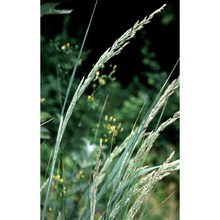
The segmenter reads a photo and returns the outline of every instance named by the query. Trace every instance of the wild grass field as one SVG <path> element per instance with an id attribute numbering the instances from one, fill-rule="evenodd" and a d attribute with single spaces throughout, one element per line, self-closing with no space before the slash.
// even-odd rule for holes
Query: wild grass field
<path id="1" fill-rule="evenodd" d="M 151 51 L 151 42 L 147 37 L 148 24 L 162 13 L 166 14 L 167 5 L 163 5 L 135 23 L 112 43 L 91 65 L 89 71 L 84 67 L 90 55 L 97 48 L 85 49 L 84 45 L 89 37 L 92 22 L 99 2 L 95 1 L 87 26 L 83 34 L 79 29 L 79 35 L 72 37 L 68 36 L 67 25 L 70 21 L 68 15 L 72 10 L 56 9 L 57 4 L 51 3 L 42 3 L 42 19 L 47 16 L 63 16 L 62 30 L 52 39 L 47 39 L 42 33 L 41 38 L 41 205 L 41 220 L 51 219 L 112 220 L 146 219 L 155 220 L 159 219 L 170 220 L 179 219 L 179 120 L 180 116 L 179 107 L 179 76 L 173 74 L 178 68 L 179 60 L 171 64 L 172 68 L 169 72 L 164 71 L 157 60 L 154 51 Z M 147 69 L 135 74 L 130 82 L 125 85 L 120 80 L 120 64 L 114 58 L 124 53 L 138 34 L 142 46 L 138 48 L 143 64 Z M 173 52 L 168 50 L 168 54 Z"/>

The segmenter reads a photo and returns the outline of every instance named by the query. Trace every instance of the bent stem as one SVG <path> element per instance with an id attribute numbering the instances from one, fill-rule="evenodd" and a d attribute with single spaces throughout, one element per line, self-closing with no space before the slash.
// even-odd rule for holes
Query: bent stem
<path id="1" fill-rule="evenodd" d="M 71 116 L 73 112 L 73 110 L 77 102 L 86 89 L 95 77 L 95 73 L 101 68 L 101 66 L 107 62 L 113 57 L 121 53 L 125 46 L 129 44 L 129 40 L 130 40 L 135 37 L 136 33 L 143 28 L 146 24 L 150 23 L 151 19 L 155 16 L 154 15 L 162 11 L 166 5 L 165 3 L 163 6 L 156 10 L 147 17 L 147 15 L 141 22 L 137 21 L 134 25 L 134 26 L 129 29 L 118 39 L 114 42 L 114 44 L 103 53 L 92 69 L 85 80 L 83 78 L 80 83 L 75 93 L 67 110 L 66 115 L 62 114 L 61 113 L 61 117 L 58 131 L 55 145 L 51 168 L 46 195 L 44 202 L 44 205 L 42 215 L 42 220 L 44 220 L 45 219 L 47 204 L 49 196 L 50 189 L 52 181 L 52 177 L 53 175 L 59 149 L 65 129 Z M 96 7 L 96 2 L 94 7 Z M 76 75 L 74 73 L 72 76 Z M 67 95 L 68 93 L 69 95 L 69 89 L 68 91 Z"/>

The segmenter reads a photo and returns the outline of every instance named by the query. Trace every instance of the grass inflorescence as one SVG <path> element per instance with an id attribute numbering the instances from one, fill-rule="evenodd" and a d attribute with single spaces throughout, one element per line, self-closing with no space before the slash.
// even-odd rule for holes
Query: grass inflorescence
<path id="1" fill-rule="evenodd" d="M 179 111 L 175 112 L 173 116 L 163 121 L 162 116 L 154 129 L 149 131 L 149 124 L 157 117 L 161 110 L 169 104 L 169 99 L 179 87 L 179 77 L 168 84 L 168 79 L 164 84 L 147 112 L 142 112 L 143 118 L 139 124 L 135 121 L 135 126 L 131 127 L 131 132 L 120 145 L 114 146 L 114 139 L 123 129 L 122 124 L 113 116 L 103 114 L 107 101 L 107 97 L 99 118 L 98 126 L 96 131 L 95 140 L 97 139 L 98 130 L 102 121 L 103 128 L 106 130 L 106 135 L 100 138 L 100 142 L 96 149 L 96 156 L 93 162 L 93 169 L 91 169 L 91 181 L 87 190 L 83 195 L 83 202 L 79 204 L 81 206 L 78 218 L 83 220 L 106 219 L 135 219 L 135 217 L 151 194 L 158 182 L 166 176 L 179 169 L 179 159 L 172 161 L 174 152 L 160 165 L 152 166 L 148 167 L 145 162 L 147 157 L 161 133 L 169 126 L 178 120 L 180 116 Z M 70 91 L 77 66 L 75 66 L 74 71 L 69 83 L 61 116 L 52 158 L 51 166 L 49 174 L 41 188 L 41 193 L 45 192 L 42 214 L 42 220 L 46 218 L 48 208 L 47 206 L 52 185 L 60 187 L 61 203 L 63 208 L 66 192 L 66 186 L 63 185 L 64 180 L 62 176 L 63 172 L 62 164 L 59 165 L 59 171 L 61 175 L 54 175 L 55 167 L 60 150 L 61 143 L 67 126 L 76 106 L 78 102 L 89 86 L 91 84 L 104 79 L 105 81 L 107 76 L 101 78 L 99 70 L 112 58 L 121 53 L 125 46 L 129 44 L 130 40 L 135 37 L 136 33 L 142 29 L 150 22 L 155 15 L 165 8 L 166 5 L 164 5 L 142 20 L 137 22 L 120 37 L 101 55 L 87 76 L 82 78 L 65 111 L 65 106 L 67 102 Z M 102 158 L 103 144 L 111 141 L 111 149 L 106 158 Z M 65 209 L 62 208 L 56 213 L 57 219 L 62 219 L 65 215 Z M 87 96 L 89 101 L 94 100 L 94 94 Z M 53 209 L 50 206 L 49 211 Z"/>

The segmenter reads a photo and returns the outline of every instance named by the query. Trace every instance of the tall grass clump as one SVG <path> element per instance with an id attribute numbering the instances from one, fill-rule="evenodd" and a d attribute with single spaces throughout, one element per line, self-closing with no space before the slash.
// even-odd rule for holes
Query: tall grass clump
<path id="1" fill-rule="evenodd" d="M 159 181 L 173 172 L 179 170 L 179 160 L 172 160 L 174 153 L 173 151 L 162 164 L 149 167 L 146 164 L 146 159 L 156 141 L 164 130 L 179 119 L 179 111 L 175 112 L 172 116 L 162 121 L 163 110 L 169 103 L 169 99 L 179 87 L 179 78 L 175 79 L 169 84 L 169 78 L 168 78 L 154 100 L 149 109 L 145 112 L 141 112 L 143 118 L 141 123 L 134 125 L 130 133 L 120 145 L 114 146 L 113 142 L 109 153 L 106 158 L 101 157 L 104 150 L 103 138 L 100 138 L 99 143 L 94 151 L 96 156 L 92 159 L 91 178 L 87 188 L 83 193 L 82 198 L 79 203 L 80 208 L 74 210 L 81 210 L 75 216 L 79 219 L 87 220 L 102 219 L 127 219 L 125 220 L 134 219 L 145 219 L 146 210 L 142 212 L 143 206 L 155 188 Z M 155 15 L 165 8 L 166 4 L 142 20 L 138 21 L 119 38 L 102 54 L 89 73 L 87 77 L 83 77 L 79 83 L 75 92 L 71 95 L 71 90 L 78 64 L 76 63 L 70 80 L 62 107 L 57 135 L 53 151 L 49 163 L 50 169 L 49 173 L 41 187 L 43 205 L 42 210 L 42 220 L 48 218 L 48 200 L 60 200 L 60 197 L 54 198 L 50 195 L 52 185 L 56 184 L 56 187 L 61 187 L 63 182 L 62 175 L 63 170 L 62 165 L 62 161 L 63 155 L 60 149 L 64 134 L 74 110 L 85 91 L 93 81 L 97 75 L 95 74 L 112 58 L 121 53 L 125 46 L 129 44 L 130 40 L 135 37 L 136 33 L 152 20 Z M 64 217 L 70 216 L 65 208 L 65 197 L 62 197 L 59 207 L 54 215 L 54 219 L 77 219 L 74 217 Z M 79 60 L 98 0 L 96 1 L 89 25 L 77 60 Z M 58 155 L 60 159 L 59 171 L 60 175 L 55 176 L 55 172 Z M 154 129 L 149 130 L 149 125 L 152 121 L 157 119 L 159 114 L 159 118 Z M 103 118 L 104 104 L 100 116 L 100 120 Z M 74 194 L 74 189 L 72 189 L 72 197 Z M 70 100 L 68 96 L 72 96 Z"/>

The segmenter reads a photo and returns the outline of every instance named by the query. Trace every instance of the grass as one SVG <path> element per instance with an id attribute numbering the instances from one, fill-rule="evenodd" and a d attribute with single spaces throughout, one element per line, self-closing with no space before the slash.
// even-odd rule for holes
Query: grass
<path id="1" fill-rule="evenodd" d="M 101 155 L 103 148 L 103 140 L 100 138 L 100 143 L 96 151 L 96 156 L 94 170 L 91 170 L 92 175 L 92 180 L 89 187 L 83 196 L 83 200 L 78 218 L 83 220 L 106 219 L 135 219 L 146 200 L 154 189 L 158 182 L 166 176 L 179 169 L 179 160 L 171 161 L 173 157 L 174 153 L 173 151 L 163 164 L 151 167 L 146 167 L 145 160 L 161 132 L 174 122 L 179 119 L 179 112 L 176 112 L 174 115 L 161 123 L 161 117 L 156 126 L 153 130 L 146 134 L 149 125 L 156 117 L 165 106 L 169 104 L 169 97 L 179 88 L 179 77 L 168 84 L 168 79 L 164 84 L 148 111 L 144 115 L 142 122 L 137 126 L 133 126 L 131 132 L 121 145 L 117 146 L 113 146 L 113 149 L 108 156 L 105 161 L 101 161 Z M 65 110 L 69 95 L 76 71 L 78 65 L 75 65 L 72 76 L 70 80 L 61 114 L 59 126 L 58 130 L 48 177 L 41 187 L 41 192 L 44 198 L 42 199 L 44 204 L 42 212 L 42 220 L 46 219 L 47 213 L 47 206 L 50 195 L 51 187 L 53 183 L 55 167 L 60 150 L 62 139 L 69 121 L 79 100 L 96 76 L 97 71 L 113 57 L 121 53 L 124 48 L 136 34 L 140 30 L 151 21 L 153 17 L 164 9 L 164 5 L 142 20 L 137 22 L 119 38 L 102 54 L 87 76 L 82 78 L 74 94 L 66 111 Z M 65 211 L 61 206 L 56 214 L 55 219 L 63 219 L 65 215 Z M 85 41 L 91 21 L 90 22 L 84 39 L 83 46 Z M 97 2 L 96 2 L 91 19 L 93 16 Z M 100 121 L 103 116 L 101 112 Z M 62 166 L 60 166 L 61 172 L 62 174 Z M 82 51 L 82 45 L 79 57 Z M 59 177 L 60 184 L 62 182 Z"/>

